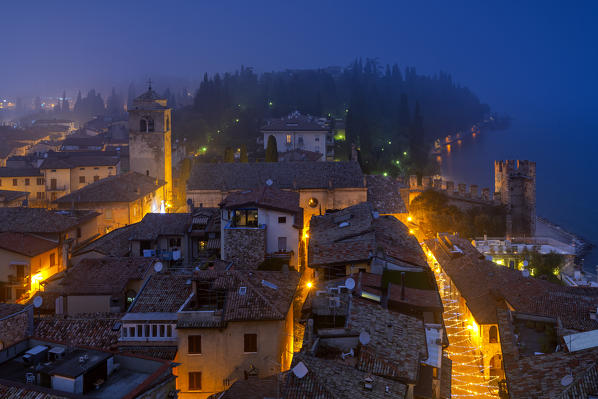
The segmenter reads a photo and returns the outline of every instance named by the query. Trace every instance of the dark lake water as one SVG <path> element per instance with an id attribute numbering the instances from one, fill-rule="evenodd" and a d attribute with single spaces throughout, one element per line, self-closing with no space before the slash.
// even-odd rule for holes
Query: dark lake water
<path id="1" fill-rule="evenodd" d="M 596 244 L 598 240 L 598 184 L 597 180 L 598 166 L 597 154 L 598 148 L 598 122 L 583 123 L 577 120 L 545 122 L 514 120 L 508 130 L 496 131 L 483 131 L 474 138 L 470 136 L 462 140 L 461 144 L 452 144 L 450 152 L 444 150 L 440 160 L 442 175 L 455 181 L 487 187 L 493 191 L 494 180 L 493 161 L 504 159 L 528 159 L 537 162 L 537 214 Z M 595 247 L 592 252 L 585 257 L 584 269 L 594 275 L 598 262 L 598 251 Z"/>

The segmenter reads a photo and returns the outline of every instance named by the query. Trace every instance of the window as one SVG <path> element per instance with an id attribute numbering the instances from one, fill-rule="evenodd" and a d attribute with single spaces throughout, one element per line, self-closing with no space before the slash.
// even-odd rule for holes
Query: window
<path id="1" fill-rule="evenodd" d="M 96 175 L 94 176 L 93 177 L 93 181 L 96 182 L 100 180 L 100 177 Z"/>
<path id="2" fill-rule="evenodd" d="M 143 325 L 139 324 L 137 326 L 137 335 L 138 337 L 142 337 L 143 335 Z"/>
<path id="3" fill-rule="evenodd" d="M 257 351 L 257 334 L 244 334 L 244 352 L 247 353 L 256 353 Z"/>
<path id="4" fill-rule="evenodd" d="M 146 170 L 146 176 L 149 176 L 149 170 Z"/>
<path id="5" fill-rule="evenodd" d="M 181 238 L 170 238 L 169 241 L 169 245 L 171 248 L 174 247 L 180 247 L 181 245 Z"/>
<path id="6" fill-rule="evenodd" d="M 112 219 L 112 210 L 108 208 L 109 209 L 105 209 L 104 214 L 104 218 L 107 219 Z"/>
<path id="7" fill-rule="evenodd" d="M 55 253 L 51 253 L 53 254 L 50 254 L 50 266 L 55 266 L 56 262 L 56 257 Z"/>
<path id="8" fill-rule="evenodd" d="M 152 337 L 156 337 L 158 336 L 157 331 L 157 325 L 152 325 Z"/>
<path id="9" fill-rule="evenodd" d="M 150 337 L 150 326 L 151 325 L 147 324 L 145 325 L 144 326 L 144 336 L 146 337 Z"/>
<path id="10" fill-rule="evenodd" d="M 190 372 L 188 373 L 189 383 L 189 390 L 201 390 L 201 372 Z"/>
<path id="11" fill-rule="evenodd" d="M 318 142 L 319 142 L 320 138 L 319 137 L 315 137 L 315 141 Z"/>
<path id="12" fill-rule="evenodd" d="M 278 237 L 278 251 L 283 252 L 287 250 L 287 237 Z"/>
<path id="13" fill-rule="evenodd" d="M 233 211 L 232 224 L 233 227 L 258 227 L 258 209 L 238 209 Z"/>
<path id="14" fill-rule="evenodd" d="M 110 170 L 114 168 L 111 166 L 108 167 L 109 171 Z"/>
<path id="15" fill-rule="evenodd" d="M 135 337 L 135 328 L 133 327 L 129 327 L 129 336 L 131 337 Z"/>
<path id="16" fill-rule="evenodd" d="M 84 184 L 85 182 L 85 176 L 79 176 L 79 183 Z"/>
<path id="17" fill-rule="evenodd" d="M 291 134 L 287 134 L 286 137 L 286 141 L 287 145 L 290 145 L 292 142 L 292 136 Z"/>
<path id="18" fill-rule="evenodd" d="M 16 179 L 13 179 L 12 185 L 15 186 L 19 185 L 18 184 L 18 179 L 14 178 Z"/>
<path id="19" fill-rule="evenodd" d="M 165 335 L 165 327 L 164 325 L 160 325 L 159 328 L 159 332 L 160 332 L 159 336 L 162 337 L 166 336 Z"/>
<path id="20" fill-rule="evenodd" d="M 99 170 L 99 167 L 94 167 L 94 170 Z"/>
<path id="21" fill-rule="evenodd" d="M 489 343 L 498 343 L 498 334 L 497 327 L 493 325 L 493 326 L 490 327 L 489 332 Z"/>
<path id="22" fill-rule="evenodd" d="M 36 195 L 36 199 L 39 200 L 43 200 L 44 198 L 44 193 L 42 192 L 37 192 Z"/>
<path id="23" fill-rule="evenodd" d="M 45 183 L 43 178 L 37 178 L 37 185 L 44 185 Z"/>
<path id="24" fill-rule="evenodd" d="M 127 328 L 123 328 L 122 331 L 122 335 L 123 337 L 127 337 L 128 335 L 127 330 L 128 332 Z"/>
<path id="25" fill-rule="evenodd" d="M 56 169 L 52 169 L 51 172 L 56 172 Z"/>
<path id="26" fill-rule="evenodd" d="M 281 224 L 285 224 L 286 222 L 286 217 L 278 217 L 278 223 Z"/>
<path id="27" fill-rule="evenodd" d="M 202 353 L 201 340 L 201 336 L 199 335 L 189 335 L 188 338 L 188 353 L 191 354 L 200 354 Z"/>
<path id="28" fill-rule="evenodd" d="M 139 131 L 142 132 L 146 132 L 147 130 L 147 123 L 145 119 L 140 119 L 140 124 Z"/>
<path id="29" fill-rule="evenodd" d="M 83 167 L 80 168 L 81 172 L 82 171 L 86 169 Z"/>
<path id="30" fill-rule="evenodd" d="M 154 132 L 154 120 L 152 118 L 148 118 L 148 131 L 150 132 Z"/>
<path id="31" fill-rule="evenodd" d="M 30 185 L 30 180 L 29 178 L 25 178 L 25 185 L 28 186 Z"/>
<path id="32" fill-rule="evenodd" d="M 52 190 L 56 190 L 57 186 L 57 179 L 51 179 L 51 182 L 50 187 Z"/>
<path id="33" fill-rule="evenodd" d="M 298 139 L 298 145 L 299 147 L 303 147 L 304 143 L 303 137 L 301 136 L 299 136 Z"/>
<path id="34" fill-rule="evenodd" d="M 166 336 L 168 337 L 172 337 L 172 327 L 171 325 L 167 325 L 166 328 Z"/>

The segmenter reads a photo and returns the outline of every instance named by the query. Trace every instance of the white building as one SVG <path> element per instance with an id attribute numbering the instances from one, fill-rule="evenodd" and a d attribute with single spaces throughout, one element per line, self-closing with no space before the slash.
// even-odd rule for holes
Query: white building
<path id="1" fill-rule="evenodd" d="M 322 161 L 329 159 L 332 160 L 334 155 L 333 149 L 334 143 L 332 131 L 325 118 L 318 118 L 308 115 L 301 115 L 297 110 L 287 116 L 279 119 L 273 119 L 267 120 L 265 125 L 260 130 L 263 135 L 264 149 L 266 149 L 269 137 L 274 136 L 276 140 L 278 153 L 282 153 L 300 150 L 323 154 Z"/>
<path id="2" fill-rule="evenodd" d="M 222 244 L 222 259 L 241 263 L 247 265 L 256 265 L 267 259 L 277 258 L 292 267 L 298 267 L 299 245 L 302 231 L 303 213 L 299 205 L 299 194 L 295 192 L 284 191 L 268 186 L 259 189 L 243 191 L 229 194 L 221 204 L 222 212 L 221 230 Z"/>

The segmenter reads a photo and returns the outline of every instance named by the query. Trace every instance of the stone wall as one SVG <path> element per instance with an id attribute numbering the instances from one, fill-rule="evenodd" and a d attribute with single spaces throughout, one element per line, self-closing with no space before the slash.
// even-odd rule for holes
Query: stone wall
<path id="1" fill-rule="evenodd" d="M 257 267 L 260 263 L 264 261 L 266 252 L 266 228 L 224 228 L 223 235 L 222 258 L 228 261 L 232 261 L 241 266 Z"/>
<path id="2" fill-rule="evenodd" d="M 0 320 L 0 349 L 3 349 L 29 337 L 32 332 L 33 314 L 33 308 L 29 307 L 19 313 L 12 315 Z"/>

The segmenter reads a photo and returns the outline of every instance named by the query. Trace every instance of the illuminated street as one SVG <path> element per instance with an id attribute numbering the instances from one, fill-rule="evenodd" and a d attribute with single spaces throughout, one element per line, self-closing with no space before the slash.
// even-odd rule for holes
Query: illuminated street
<path id="1" fill-rule="evenodd" d="M 459 398 L 473 397 L 478 398 L 498 398 L 496 383 L 492 380 L 486 381 L 483 376 L 482 361 L 478 347 L 470 341 L 470 324 L 464 322 L 459 311 L 457 300 L 451 297 L 449 287 L 443 273 L 435 265 L 434 271 L 444 309 L 443 316 L 449 342 L 447 352 L 452 362 L 452 398 Z"/>

